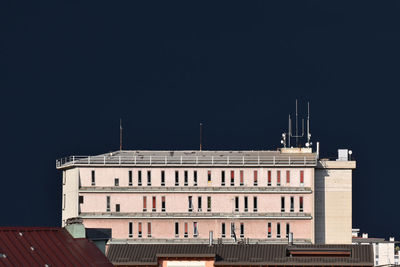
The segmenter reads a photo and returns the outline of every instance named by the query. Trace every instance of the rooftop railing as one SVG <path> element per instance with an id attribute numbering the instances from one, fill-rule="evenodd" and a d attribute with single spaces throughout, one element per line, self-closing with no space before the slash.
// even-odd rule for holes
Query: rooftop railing
<path id="1" fill-rule="evenodd" d="M 313 153 L 312 155 L 302 156 L 291 156 L 287 155 L 279 156 L 105 156 L 70 156 L 56 160 L 56 167 L 59 168 L 77 165 L 113 165 L 146 166 L 165 166 L 169 165 L 176 166 L 184 165 L 197 166 L 276 166 L 316 166 L 317 162 L 317 157 Z"/>

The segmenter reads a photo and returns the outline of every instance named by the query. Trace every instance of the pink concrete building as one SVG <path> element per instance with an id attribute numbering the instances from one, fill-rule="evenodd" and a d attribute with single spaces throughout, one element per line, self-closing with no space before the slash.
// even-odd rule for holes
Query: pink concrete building
<path id="1" fill-rule="evenodd" d="M 144 242 L 170 242 L 207 243 L 211 230 L 217 242 L 232 242 L 243 239 L 251 243 L 280 243 L 287 242 L 288 233 L 293 232 L 295 243 L 351 243 L 351 171 L 355 166 L 355 162 L 341 159 L 335 161 L 319 160 L 317 153 L 313 153 L 310 148 L 283 148 L 277 151 L 131 151 L 125 150 L 94 156 L 73 156 L 56 161 L 57 168 L 62 170 L 63 184 L 62 225 L 70 217 L 82 217 L 84 225 L 89 228 L 112 228 L 112 243 Z M 336 186 L 332 193 L 330 183 Z M 339 209 L 342 214 L 338 217 L 336 213 Z"/>

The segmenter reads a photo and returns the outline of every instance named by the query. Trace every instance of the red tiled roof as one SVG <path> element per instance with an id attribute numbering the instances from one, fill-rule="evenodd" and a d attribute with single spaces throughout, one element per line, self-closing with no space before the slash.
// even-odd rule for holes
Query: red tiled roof
<path id="1" fill-rule="evenodd" d="M 92 266 L 113 266 L 105 256 L 96 246 L 93 242 L 84 238 L 73 238 L 64 228 L 50 227 L 0 227 L 0 266 Z"/>

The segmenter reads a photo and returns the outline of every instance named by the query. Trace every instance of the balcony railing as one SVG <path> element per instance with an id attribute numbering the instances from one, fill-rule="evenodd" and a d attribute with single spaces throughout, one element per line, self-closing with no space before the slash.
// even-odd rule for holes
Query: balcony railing
<path id="1" fill-rule="evenodd" d="M 112 156 L 108 155 L 94 156 L 70 156 L 56 160 L 56 167 L 60 168 L 77 165 L 77 166 L 86 165 L 116 165 L 139 166 L 170 166 L 179 166 L 183 165 L 190 166 L 269 166 L 316 166 L 317 162 L 316 155 L 312 154 L 305 156 L 284 155 L 278 156 Z"/>

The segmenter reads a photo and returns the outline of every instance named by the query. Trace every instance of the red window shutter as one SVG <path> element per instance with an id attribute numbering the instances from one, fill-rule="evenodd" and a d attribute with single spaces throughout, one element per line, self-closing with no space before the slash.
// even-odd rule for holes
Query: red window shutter
<path id="1" fill-rule="evenodd" d="M 188 223 L 185 223 L 184 226 L 184 230 L 186 235 L 188 232 Z"/>
<path id="2" fill-rule="evenodd" d="M 139 222 L 138 225 L 138 230 L 141 234 L 142 230 L 142 223 Z"/>
<path id="3" fill-rule="evenodd" d="M 143 197 L 143 209 L 146 209 L 147 207 L 147 197 Z"/>
<path id="4" fill-rule="evenodd" d="M 300 172 L 300 183 L 304 183 L 304 172 L 302 169 Z"/>
<path id="5" fill-rule="evenodd" d="M 268 232 L 271 233 L 271 226 L 268 226 Z"/>
<path id="6" fill-rule="evenodd" d="M 162 202 L 165 202 L 165 196 L 162 196 Z"/>
<path id="7" fill-rule="evenodd" d="M 242 169 L 240 172 L 240 182 L 242 185 L 244 181 L 244 177 Z"/>
<path id="8" fill-rule="evenodd" d="M 268 171 L 268 183 L 271 183 L 271 171 Z"/>
<path id="9" fill-rule="evenodd" d="M 280 173 L 281 175 L 280 171 L 277 171 L 277 183 L 280 183 Z"/>
<path id="10" fill-rule="evenodd" d="M 152 208 L 155 209 L 156 207 L 156 197 L 153 197 L 152 200 Z"/>
<path id="11" fill-rule="evenodd" d="M 149 221 L 148 226 L 148 234 L 151 235 L 151 224 Z"/>
<path id="12" fill-rule="evenodd" d="M 302 208 L 303 204 L 303 197 L 300 197 L 300 205 Z"/>
<path id="13" fill-rule="evenodd" d="M 231 179 L 234 179 L 234 171 L 231 171 Z"/>
<path id="14" fill-rule="evenodd" d="M 254 181 L 257 182 L 258 175 L 258 171 L 254 171 Z"/>
<path id="15" fill-rule="evenodd" d="M 286 183 L 290 183 L 290 171 L 288 171 L 290 170 L 286 171 Z"/>

